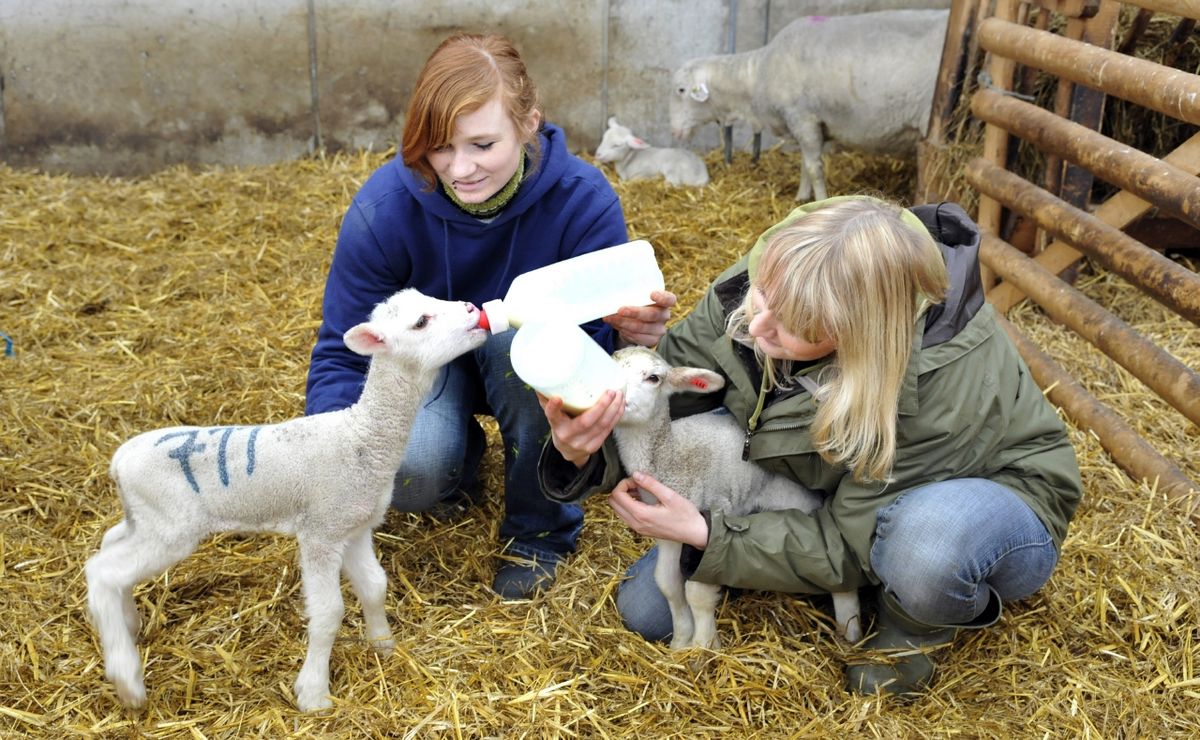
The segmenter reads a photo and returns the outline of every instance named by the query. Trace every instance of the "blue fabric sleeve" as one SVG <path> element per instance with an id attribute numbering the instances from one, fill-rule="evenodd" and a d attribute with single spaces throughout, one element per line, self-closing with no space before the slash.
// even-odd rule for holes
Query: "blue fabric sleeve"
<path id="1" fill-rule="evenodd" d="M 343 219 L 325 289 L 323 301 L 323 318 L 311 357 L 306 390 L 306 415 L 347 408 L 360 396 L 369 360 L 346 347 L 343 338 L 346 331 L 367 319 L 375 306 L 405 286 L 407 275 L 396 274 L 405 264 L 395 264 L 408 253 L 393 249 L 391 261 L 386 258 L 378 240 L 363 215 L 360 204 L 355 199 Z"/>

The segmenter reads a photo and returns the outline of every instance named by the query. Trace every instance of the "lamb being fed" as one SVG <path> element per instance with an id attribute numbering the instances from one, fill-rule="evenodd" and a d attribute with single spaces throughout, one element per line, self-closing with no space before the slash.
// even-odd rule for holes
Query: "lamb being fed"
<path id="1" fill-rule="evenodd" d="M 678 392 L 715 392 L 725 385 L 720 374 L 697 368 L 672 368 L 659 354 L 645 347 L 631 347 L 617 351 L 613 356 L 626 375 L 626 410 L 614 429 L 620 460 L 627 471 L 644 471 L 693 502 L 700 509 L 740 515 L 761 511 L 796 509 L 810 512 L 820 507 L 821 498 L 794 481 L 771 473 L 753 462 L 741 460 L 743 429 L 725 409 L 670 420 L 668 398 Z M 671 648 L 701 647 L 718 648 L 715 614 L 721 586 L 685 580 L 680 568 L 681 543 L 659 540 L 654 578 L 670 607 L 673 631 Z M 838 633 L 852 643 L 862 638 L 857 590 L 832 594 Z M 643 499 L 653 500 L 649 493 L 641 492 Z"/>
<path id="2" fill-rule="evenodd" d="M 330 707 L 328 659 L 344 610 L 338 572 L 345 573 L 362 605 L 367 636 L 375 649 L 386 655 L 395 646 L 384 610 L 387 579 L 372 546 L 372 531 L 381 523 L 390 502 L 394 477 L 402 462 L 410 428 L 422 398 L 429 392 L 441 366 L 485 342 L 488 331 L 478 327 L 479 311 L 470 303 L 442 301 L 405 289 L 375 307 L 369 319 L 344 333 L 347 347 L 372 359 L 360 399 L 349 408 L 269 425 L 167 428 L 138 435 L 119 447 L 109 467 L 124 507 L 124 518 L 105 533 L 100 549 L 85 564 L 89 611 L 103 647 L 106 674 L 124 705 L 135 708 L 144 705 L 147 694 L 135 638 L 140 625 L 132 589 L 190 555 L 207 536 L 223 531 L 276 532 L 296 535 L 308 624 L 308 652 L 294 686 L 298 707 L 305 711 Z"/>
<path id="3" fill-rule="evenodd" d="M 797 200 L 827 198 L 821 155 L 827 143 L 869 153 L 909 155 L 927 130 L 948 17 L 948 10 L 891 10 L 853 15 L 801 17 L 785 26 L 767 45 L 751 51 L 703 57 L 686 62 L 673 73 L 669 112 L 673 135 L 685 141 L 696 127 L 713 121 L 725 126 L 744 122 L 755 132 L 766 129 L 798 142 L 803 160 Z"/>
<path id="4" fill-rule="evenodd" d="M 642 139 L 634 135 L 630 129 L 620 124 L 614 116 L 608 119 L 608 127 L 595 154 L 596 161 L 614 163 L 619 177 L 623 180 L 663 176 L 670 185 L 704 186 L 709 182 L 709 175 L 703 159 L 693 152 L 685 149 L 652 147 Z"/>

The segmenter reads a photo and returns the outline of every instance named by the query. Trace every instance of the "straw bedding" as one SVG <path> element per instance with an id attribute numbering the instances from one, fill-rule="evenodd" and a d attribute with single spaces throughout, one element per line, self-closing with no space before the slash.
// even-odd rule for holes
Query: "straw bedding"
<path id="1" fill-rule="evenodd" d="M 341 215 L 355 189 L 386 155 L 359 154 L 240 169 L 171 170 L 140 180 L 56 177 L 0 168 L 0 329 L 14 341 L 14 355 L 0 360 L 0 737 L 718 737 L 1190 737 L 1200 712 L 1197 533 L 1182 506 L 1126 478 L 1087 432 L 1073 428 L 1087 493 L 1055 575 L 1042 593 L 1009 608 L 997 627 L 960 638 L 946 656 L 936 691 L 912 703 L 852 696 L 841 689 L 843 664 L 856 652 L 835 640 L 824 600 L 751 593 L 722 606 L 718 616 L 725 649 L 703 655 L 699 665 L 623 630 L 612 599 L 623 572 L 649 545 L 615 520 L 602 496 L 589 501 L 579 554 L 562 567 L 555 589 L 530 601 L 502 603 L 488 590 L 495 557 L 501 459 L 494 430 L 483 473 L 489 496 L 480 508 L 454 524 L 392 512 L 375 540 L 390 579 L 389 614 L 399 643 L 393 656 L 378 659 L 363 641 L 357 602 L 347 589 L 347 616 L 332 657 L 333 711 L 309 716 L 295 711 L 290 689 L 305 649 L 295 545 L 285 537 L 222 535 L 138 592 L 149 704 L 141 714 L 121 710 L 103 676 L 98 643 L 86 620 L 82 565 L 120 513 L 106 467 L 119 442 L 140 431 L 172 424 L 229 424 L 279 421 L 301 413 L 308 355 L 319 320 L 322 285 Z M 709 154 L 714 183 L 703 189 L 669 189 L 657 181 L 619 184 L 632 234 L 655 244 L 670 287 L 690 307 L 713 276 L 791 207 L 799 166 L 795 155 L 772 149 L 755 168 L 742 153 L 729 168 Z M 1106 360 L 1027 307 L 1014 320 L 1096 393 L 1120 405 L 1147 438 L 1200 480 L 1197 430 Z M 1200 365 L 1199 332 L 1107 275 L 1087 273 L 1080 284 L 1194 367 Z M 840 154 L 829 158 L 830 193 L 873 191 L 904 198 L 915 176 L 911 162 Z"/>

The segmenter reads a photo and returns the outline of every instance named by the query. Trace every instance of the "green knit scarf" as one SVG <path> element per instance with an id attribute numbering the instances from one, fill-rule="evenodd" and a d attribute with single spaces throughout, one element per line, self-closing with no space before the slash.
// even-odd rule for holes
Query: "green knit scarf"
<path id="1" fill-rule="evenodd" d="M 442 185 L 443 191 L 452 202 L 461 210 L 477 218 L 489 218 L 499 213 L 513 198 L 519 189 L 525 171 L 525 159 L 523 155 L 513 176 L 498 192 L 482 203 L 467 203 L 458 198 L 453 189 Z"/>

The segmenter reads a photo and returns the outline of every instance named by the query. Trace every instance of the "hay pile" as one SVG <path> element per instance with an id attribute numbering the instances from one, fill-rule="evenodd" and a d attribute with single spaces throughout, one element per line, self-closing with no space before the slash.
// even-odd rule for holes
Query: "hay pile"
<path id="1" fill-rule="evenodd" d="M 393 512 L 375 540 L 390 578 L 389 614 L 399 642 L 395 655 L 380 660 L 363 641 L 357 603 L 347 590 L 347 619 L 331 661 L 336 710 L 312 717 L 296 713 L 289 690 L 305 649 L 293 542 L 274 536 L 220 536 L 138 593 L 150 704 L 140 715 L 121 710 L 103 677 L 98 644 L 85 618 L 84 562 L 120 509 L 106 474 L 109 457 L 121 441 L 139 431 L 176 423 L 229 424 L 278 421 L 301 413 L 308 354 L 318 324 L 321 291 L 340 217 L 352 194 L 384 157 L 364 154 L 241 169 L 166 172 L 137 181 L 42 176 L 0 168 L 0 330 L 14 340 L 15 357 L 0 358 L 0 650 L 0 737 L 698 737 L 869 736 L 882 737 L 1192 737 L 1200 706 L 1197 533 L 1178 508 L 1118 472 L 1087 433 L 1073 430 L 1088 490 L 1056 575 L 1040 595 L 1010 608 L 998 627 L 960 639 L 949 656 L 936 692 L 912 704 L 852 696 L 841 690 L 842 666 L 853 651 L 836 642 L 820 601 L 752 593 L 720 609 L 725 648 L 694 671 L 685 658 L 624 631 L 612 600 L 621 574 L 648 545 L 615 520 L 601 497 L 590 501 L 579 555 L 562 568 L 556 588 L 531 602 L 501 603 L 489 592 L 499 510 L 500 454 L 493 443 L 486 464 L 487 504 L 455 525 Z M 792 206 L 799 160 L 775 149 L 754 169 L 741 154 L 730 168 L 709 155 L 715 182 L 703 190 L 670 190 L 658 183 L 620 184 L 632 234 L 655 243 L 671 288 L 690 306 L 716 272 Z M 1096 391 L 1123 400 L 1148 438 L 1200 479 L 1197 431 L 1028 308 L 1015 319 Z M 1198 331 L 1103 275 L 1088 279 L 1087 291 L 1103 294 L 1191 365 L 1200 365 Z M 828 163 L 831 194 L 872 189 L 904 198 L 915 174 L 907 162 L 835 154 Z"/>

